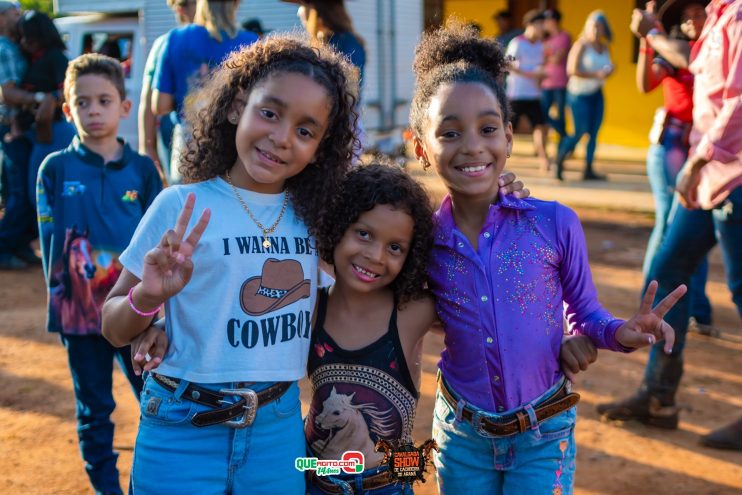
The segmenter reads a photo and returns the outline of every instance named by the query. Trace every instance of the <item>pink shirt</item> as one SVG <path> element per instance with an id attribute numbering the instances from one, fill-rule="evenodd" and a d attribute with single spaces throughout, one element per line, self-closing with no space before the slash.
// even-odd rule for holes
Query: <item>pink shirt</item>
<path id="1" fill-rule="evenodd" d="M 544 42 L 544 58 L 545 62 L 544 69 L 546 76 L 541 85 L 542 89 L 561 89 L 566 87 L 568 78 L 566 70 L 566 60 L 571 44 L 571 38 L 567 32 L 562 31 L 558 34 L 550 37 Z M 553 63 L 548 61 L 549 57 L 559 51 L 562 51 L 564 57 L 561 63 Z"/>
<path id="2" fill-rule="evenodd" d="M 690 139 L 692 152 L 711 161 L 701 169 L 698 191 L 698 203 L 701 208 L 711 209 L 725 199 L 731 191 L 742 184 L 742 0 L 713 0 L 707 8 L 708 17 L 701 34 L 691 53 L 690 70 L 695 76 L 693 120 L 694 124 Z"/>

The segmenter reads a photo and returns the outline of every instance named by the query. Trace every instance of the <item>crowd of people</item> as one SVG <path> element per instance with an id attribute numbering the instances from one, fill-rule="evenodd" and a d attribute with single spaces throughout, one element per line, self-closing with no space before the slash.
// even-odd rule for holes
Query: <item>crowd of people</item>
<path id="1" fill-rule="evenodd" d="M 0 225 L 0 268 L 15 269 L 41 262 L 48 291 L 47 330 L 58 333 L 67 352 L 76 400 L 80 450 L 95 493 L 122 494 L 113 446 L 112 365 L 118 359 L 141 405 L 129 493 L 186 493 L 412 493 L 412 486 L 376 448 L 380 441 L 399 450 L 411 449 L 415 414 L 433 414 L 433 456 L 439 493 L 573 493 L 577 394 L 570 381 L 595 361 L 597 347 L 623 353 L 652 346 L 642 388 L 629 399 L 599 406 L 600 413 L 612 419 L 637 419 L 653 426 L 677 428 L 676 400 L 688 323 L 710 324 L 705 312 L 692 310 L 685 287 L 703 297 L 702 261 L 716 241 L 724 250 L 732 296 L 742 316 L 741 246 L 742 140 L 734 130 L 742 121 L 742 0 L 679 1 L 635 11 L 631 29 L 641 41 L 636 81 L 643 92 L 665 87 L 665 105 L 647 162 L 659 213 L 645 260 L 645 280 L 638 311 L 627 321 L 615 317 L 597 300 L 580 221 L 572 210 L 556 202 L 533 198 L 513 174 L 504 174 L 520 115 L 529 119 L 543 170 L 552 168 L 546 150 L 548 126 L 559 134 L 556 177 L 583 134 L 589 135 L 584 180 L 600 179 L 592 167 L 603 110 L 603 82 L 615 70 L 609 51 L 612 30 L 603 12 L 591 12 L 574 44 L 561 28 L 558 10 L 527 12 L 522 34 L 505 25 L 510 15 L 499 12 L 501 38 L 482 38 L 475 28 L 454 22 L 424 34 L 414 53 L 415 88 L 408 119 L 415 159 L 438 174 L 448 193 L 436 212 L 422 187 L 400 167 L 382 163 L 356 164 L 364 134 L 359 119 L 366 51 L 342 0 L 292 0 L 309 37 L 242 29 L 236 21 L 237 1 L 167 0 L 181 25 L 155 41 L 147 65 L 140 103 L 139 154 L 117 136 L 119 123 L 131 110 L 120 61 L 102 54 L 85 54 L 68 62 L 61 39 L 49 17 L 0 0 L 0 86 L 5 214 Z M 434 326 L 445 332 L 434 411 L 419 411 L 422 338 Z M 342 460 L 346 452 L 361 452 L 362 470 L 332 475 L 298 468 L 297 459 Z M 710 447 L 742 449 L 742 419 L 702 438 Z M 308 375 L 313 387 L 309 415 L 302 420 L 298 381 Z M 571 107 L 575 132 L 565 129 L 564 105 Z M 40 236 L 41 259 L 30 246 Z"/>

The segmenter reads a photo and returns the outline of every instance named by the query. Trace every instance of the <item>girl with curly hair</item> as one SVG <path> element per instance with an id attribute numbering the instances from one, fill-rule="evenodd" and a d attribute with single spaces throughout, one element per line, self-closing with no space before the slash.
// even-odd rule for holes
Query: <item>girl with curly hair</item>
<path id="1" fill-rule="evenodd" d="M 383 454 L 374 450 L 378 440 L 412 443 L 412 430 L 420 387 L 422 339 L 436 318 L 432 298 L 425 290 L 428 255 L 432 240 L 432 209 L 427 194 L 417 182 L 396 166 L 372 164 L 359 167 L 350 172 L 322 218 L 317 236 L 318 248 L 322 260 L 334 267 L 335 283 L 320 290 L 316 321 L 313 327 L 307 370 L 312 386 L 311 406 L 305 422 L 305 432 L 310 456 L 329 460 L 341 458 L 345 451 L 360 451 L 364 456 L 364 472 L 357 474 L 341 474 L 337 476 L 318 476 L 315 471 L 308 471 L 309 494 L 341 493 L 413 493 L 410 485 L 389 478 L 388 465 L 382 465 Z"/>
<path id="2" fill-rule="evenodd" d="M 294 460 L 305 455 L 297 380 L 305 375 L 311 320 L 316 298 L 318 258 L 312 235 L 317 231 L 322 204 L 333 194 L 349 165 L 353 146 L 357 85 L 348 62 L 327 47 L 312 48 L 291 36 L 275 36 L 231 54 L 197 96 L 205 107 L 188 116 L 195 135 L 186 155 L 184 174 L 187 184 L 170 187 L 159 195 L 139 225 L 130 244 L 120 258 L 124 268 L 103 309 L 103 334 L 116 346 L 125 346 L 148 327 L 164 304 L 167 315 L 166 332 L 171 344 L 156 373 L 147 374 L 141 398 L 141 418 L 134 456 L 133 485 L 136 494 L 187 493 L 305 493 L 304 475 L 294 468 Z M 195 219 L 196 197 L 203 213 Z"/>
<path id="3" fill-rule="evenodd" d="M 441 449 L 435 458 L 440 493 L 572 493 L 575 467 L 574 427 L 578 395 L 572 392 L 558 361 L 563 347 L 563 308 L 571 333 L 586 335 L 596 347 L 626 352 L 665 338 L 665 352 L 671 350 L 675 332 L 661 318 L 686 290 L 682 285 L 652 310 L 656 282 L 650 283 L 638 313 L 627 321 L 615 318 L 600 305 L 591 276 L 582 228 L 574 211 L 558 203 L 498 194 L 498 179 L 511 152 L 512 138 L 508 103 L 502 85 L 506 61 L 496 41 L 479 38 L 472 29 L 453 25 L 427 34 L 417 47 L 414 68 L 418 80 L 410 114 L 417 160 L 435 169 L 449 192 L 435 216 L 435 227 L 428 281 L 445 334 L 433 423 L 433 436 Z"/>

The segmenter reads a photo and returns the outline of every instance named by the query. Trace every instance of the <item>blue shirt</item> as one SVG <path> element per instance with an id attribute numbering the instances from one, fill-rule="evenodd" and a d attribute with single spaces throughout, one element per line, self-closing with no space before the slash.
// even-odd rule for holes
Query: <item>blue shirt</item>
<path id="1" fill-rule="evenodd" d="M 436 297 L 436 308 L 445 330 L 445 345 L 439 366 L 448 383 L 468 402 L 484 410 L 499 413 L 520 407 L 540 396 L 562 377 L 559 360 L 564 313 L 572 333 L 586 334 L 598 348 L 626 351 L 615 339 L 616 330 L 623 324 L 600 305 L 591 275 L 584 236 L 578 217 L 572 210 L 558 203 L 534 199 L 520 200 L 511 196 L 501 196 L 499 202 L 490 206 L 488 216 L 478 237 L 477 250 L 455 225 L 450 197 L 446 197 L 435 215 L 436 225 L 429 276 L 430 287 Z"/>
<path id="2" fill-rule="evenodd" d="M 257 34 L 242 30 L 233 38 L 229 38 L 226 32 L 222 32 L 222 43 L 213 38 L 203 26 L 192 24 L 173 29 L 169 32 L 164 46 L 161 51 L 155 72 L 153 87 L 163 93 L 173 95 L 175 102 L 175 110 L 181 115 L 186 96 L 189 92 L 200 85 L 200 74 L 202 66 L 206 65 L 211 70 L 219 64 L 232 52 L 243 46 L 249 45 L 258 40 Z"/>
<path id="3" fill-rule="evenodd" d="M 117 256 L 127 247 L 142 216 L 163 186 L 151 158 L 137 154 L 125 143 L 121 160 L 104 163 L 103 158 L 83 145 L 76 136 L 66 149 L 50 154 L 41 165 L 37 185 L 38 217 L 44 272 L 48 290 L 48 309 L 47 330 L 70 335 L 101 334 L 100 307 L 122 270 Z"/>
<path id="4" fill-rule="evenodd" d="M 344 33 L 334 33 L 329 40 L 329 44 L 337 51 L 347 57 L 354 66 L 358 68 L 359 72 L 359 81 L 363 80 L 366 58 L 365 49 L 356 36 L 349 31 Z"/>

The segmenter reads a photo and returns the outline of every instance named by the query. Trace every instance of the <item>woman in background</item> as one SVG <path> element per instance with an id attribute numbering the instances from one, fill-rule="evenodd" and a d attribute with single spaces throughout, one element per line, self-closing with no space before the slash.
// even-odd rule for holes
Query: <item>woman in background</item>
<path id="1" fill-rule="evenodd" d="M 597 136 L 603 120 L 604 110 L 604 98 L 602 89 L 606 79 L 615 71 L 609 51 L 609 44 L 612 39 L 611 29 L 604 12 L 597 10 L 589 14 L 582 32 L 570 50 L 567 61 L 567 71 L 569 78 L 567 85 L 567 101 L 572 113 L 574 125 L 574 134 L 565 136 L 560 143 L 558 153 L 556 179 L 563 180 L 564 161 L 574 150 L 583 135 L 588 134 L 589 138 L 586 149 L 586 165 L 582 180 L 601 180 L 605 178 L 595 173 L 593 169 L 593 163 L 597 142 Z"/>

